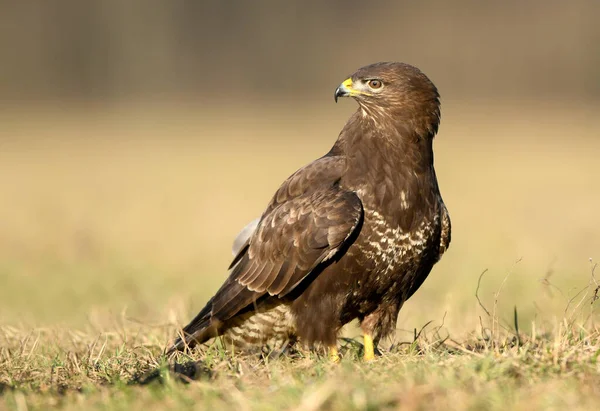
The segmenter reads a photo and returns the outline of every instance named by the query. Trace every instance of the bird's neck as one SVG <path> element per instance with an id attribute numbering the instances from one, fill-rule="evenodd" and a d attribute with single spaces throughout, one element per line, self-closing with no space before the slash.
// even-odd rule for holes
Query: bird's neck
<path id="1" fill-rule="evenodd" d="M 350 119 L 342 131 L 332 150 L 332 154 L 338 153 L 346 158 L 346 170 L 341 182 L 349 188 L 361 193 L 364 201 L 371 202 L 374 207 L 388 206 L 392 210 L 401 210 L 423 202 L 437 202 L 438 189 L 433 162 L 432 135 L 421 135 L 415 131 L 414 126 L 397 121 L 373 123 L 371 118 L 363 115 L 359 110 Z"/>
<path id="2" fill-rule="evenodd" d="M 341 132 L 331 152 L 343 154 L 347 159 L 348 168 L 366 168 L 377 169 L 382 167 L 394 169 L 409 169 L 419 174 L 433 169 L 433 127 L 425 128 L 418 130 L 411 124 L 401 121 L 374 121 L 372 117 L 365 116 L 359 109 L 349 120 Z"/>

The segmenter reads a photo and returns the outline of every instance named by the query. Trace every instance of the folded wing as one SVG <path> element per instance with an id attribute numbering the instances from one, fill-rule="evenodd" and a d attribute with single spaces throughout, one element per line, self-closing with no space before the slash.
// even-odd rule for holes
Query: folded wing
<path id="1" fill-rule="evenodd" d="M 363 220 L 362 202 L 354 192 L 343 190 L 333 181 L 302 191 L 295 187 L 286 187 L 294 182 L 295 174 L 281 187 L 249 238 L 242 246 L 232 263 L 229 277 L 206 306 L 184 330 L 188 344 L 204 341 L 218 333 L 219 327 L 238 314 L 252 309 L 259 300 L 285 298 L 312 273 L 316 275 L 328 264 L 341 256 L 356 237 Z M 172 349 L 180 349 L 185 345 L 180 339 Z"/>

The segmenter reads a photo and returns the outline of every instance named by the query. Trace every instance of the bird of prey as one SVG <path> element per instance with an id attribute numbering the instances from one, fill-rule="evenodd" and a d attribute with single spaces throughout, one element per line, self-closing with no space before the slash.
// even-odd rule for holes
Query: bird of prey
<path id="1" fill-rule="evenodd" d="M 227 345 L 247 350 L 262 347 L 277 350 L 296 342 L 308 347 L 326 347 L 334 360 L 338 358 L 336 343 L 341 327 L 358 318 L 364 335 L 364 360 L 373 360 L 377 342 L 394 331 L 398 315 L 403 303 L 416 292 L 449 245 L 451 230 L 450 219 L 439 190 L 434 168 L 433 141 L 440 122 L 440 101 L 436 86 L 418 69 L 405 63 L 383 62 L 361 67 L 335 90 L 335 99 L 352 96 L 358 104 L 358 109 L 349 119 L 329 152 L 291 175 L 276 192 L 260 218 L 246 227 L 240 236 L 228 278 L 197 316 L 186 326 L 169 351 L 182 350 L 220 335 Z"/>

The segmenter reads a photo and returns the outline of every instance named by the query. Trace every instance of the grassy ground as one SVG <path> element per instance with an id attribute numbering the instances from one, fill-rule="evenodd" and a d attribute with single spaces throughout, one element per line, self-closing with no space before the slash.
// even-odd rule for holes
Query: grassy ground
<path id="1" fill-rule="evenodd" d="M 452 246 L 421 289 L 401 311 L 396 339 L 385 344 L 382 357 L 367 365 L 358 360 L 360 345 L 350 345 L 338 366 L 312 352 L 270 361 L 224 353 L 214 346 L 176 361 L 201 360 L 210 370 L 188 385 L 179 383 L 160 354 L 179 327 L 194 315 L 223 279 L 230 257 L 229 246 L 238 229 L 259 214 L 278 184 L 295 169 L 327 151 L 351 109 L 351 104 L 308 108 L 241 107 L 236 118 L 202 108 L 120 107 L 109 110 L 83 108 L 33 112 L 13 110 L 0 112 L 0 262 L 0 409 L 92 408 L 143 409 L 157 407 L 248 409 L 600 409 L 599 376 L 600 331 L 597 326 L 596 280 L 592 272 L 600 253 L 600 192 L 597 187 L 600 124 L 593 107 L 565 107 L 534 104 L 469 107 L 445 101 L 444 119 L 436 145 L 437 173 L 454 225 Z M 156 367 L 162 369 L 162 378 L 145 386 L 127 385 L 139 372 Z M 351 339 L 359 336 L 353 324 L 344 333 Z"/>
<path id="2" fill-rule="evenodd" d="M 358 349 L 349 348 L 340 364 L 333 364 L 315 354 L 306 353 L 271 361 L 227 354 L 214 347 L 193 354 L 193 360 L 203 359 L 202 369 L 196 371 L 196 380 L 186 385 L 171 374 L 159 356 L 163 333 L 147 327 L 129 328 L 96 336 L 71 330 L 23 332 L 5 328 L 1 361 L 7 368 L 2 374 L 2 380 L 16 389 L 4 388 L 3 401 L 5 407 L 20 409 L 43 409 L 53 405 L 73 409 L 94 407 L 116 409 L 178 408 L 235 409 L 296 409 L 300 410 L 333 409 L 519 409 L 596 409 L 600 403 L 600 366 L 597 360 L 600 353 L 600 335 L 597 330 L 586 330 L 561 323 L 554 333 L 543 333 L 536 336 L 520 334 L 520 344 L 515 337 L 485 339 L 474 336 L 460 342 L 444 340 L 422 333 L 416 341 L 394 347 L 372 363 L 362 363 L 358 358 Z M 162 366 L 162 378 L 142 386 L 127 384 L 141 371 Z"/>

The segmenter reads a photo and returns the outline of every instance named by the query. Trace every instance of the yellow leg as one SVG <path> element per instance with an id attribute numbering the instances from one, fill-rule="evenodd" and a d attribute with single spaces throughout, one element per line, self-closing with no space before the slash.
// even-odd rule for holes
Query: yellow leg
<path id="1" fill-rule="evenodd" d="M 375 359 L 374 346 L 374 344 L 372 336 L 368 334 L 364 334 L 364 361 L 370 361 Z"/>
<path id="2" fill-rule="evenodd" d="M 340 362 L 340 358 L 339 353 L 337 347 L 333 346 L 335 347 L 331 347 L 329 351 L 329 357 L 331 361 L 335 363 L 339 363 Z"/>

